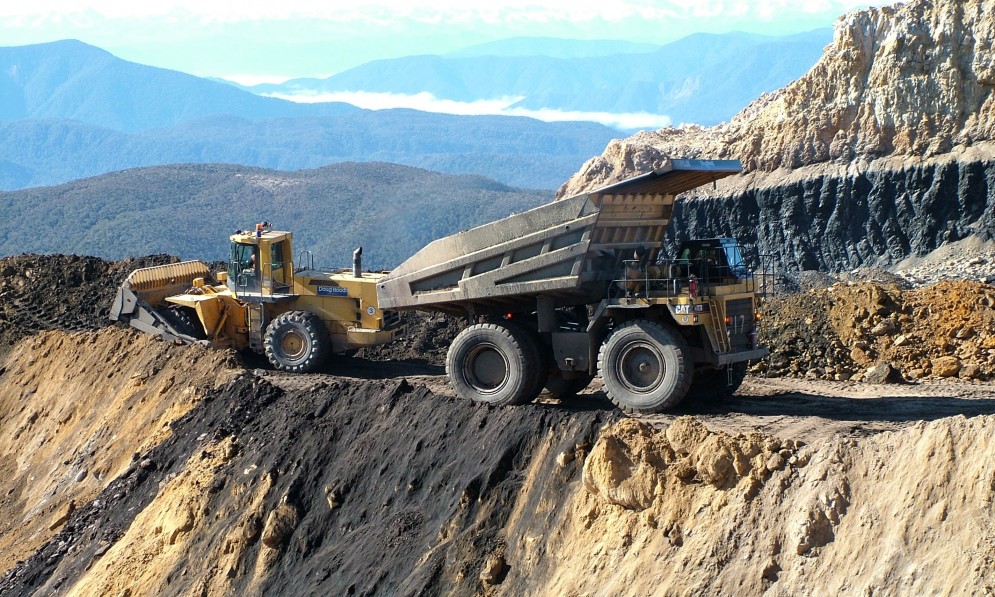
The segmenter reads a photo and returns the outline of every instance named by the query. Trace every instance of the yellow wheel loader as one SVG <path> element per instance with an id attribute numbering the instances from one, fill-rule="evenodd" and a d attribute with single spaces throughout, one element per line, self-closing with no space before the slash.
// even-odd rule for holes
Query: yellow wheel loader
<path id="1" fill-rule="evenodd" d="M 390 342 L 401 332 L 399 314 L 379 308 L 376 287 L 385 274 L 361 271 L 361 248 L 356 250 L 352 269 L 330 270 L 315 269 L 311 252 L 301 251 L 295 265 L 291 232 L 273 230 L 266 222 L 249 231 L 236 231 L 230 238 L 231 244 L 227 270 L 212 276 L 209 265 L 196 260 L 134 270 L 119 289 L 109 317 L 127 323 L 139 330 L 190 343 L 201 342 L 213 346 L 264 353 L 275 368 L 293 373 L 314 371 L 330 354 Z"/>

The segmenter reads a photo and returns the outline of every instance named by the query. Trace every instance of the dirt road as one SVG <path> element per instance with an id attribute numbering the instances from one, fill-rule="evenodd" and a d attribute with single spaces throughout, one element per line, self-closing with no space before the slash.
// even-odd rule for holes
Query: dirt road
<path id="1" fill-rule="evenodd" d="M 711 428 L 736 435 L 756 431 L 811 443 L 838 437 L 862 436 L 884 431 L 894 431 L 917 423 L 960 415 L 967 417 L 995 413 L 995 383 L 954 380 L 933 380 L 902 384 L 878 384 L 785 378 L 749 377 L 731 399 L 710 402 L 688 401 L 669 413 L 636 417 L 656 427 L 666 426 L 679 416 L 693 415 Z M 454 396 L 442 367 L 420 360 L 378 362 L 340 357 L 321 373 L 305 376 L 285 374 L 268 369 L 257 369 L 256 373 L 285 389 L 300 389 L 340 379 L 370 379 L 405 378 L 414 386 L 425 386 L 435 395 Z M 538 401 L 552 408 L 567 408 L 571 410 L 612 410 L 613 406 L 605 395 L 599 380 L 595 379 L 590 386 L 575 399 L 564 403 L 541 395 Z"/>

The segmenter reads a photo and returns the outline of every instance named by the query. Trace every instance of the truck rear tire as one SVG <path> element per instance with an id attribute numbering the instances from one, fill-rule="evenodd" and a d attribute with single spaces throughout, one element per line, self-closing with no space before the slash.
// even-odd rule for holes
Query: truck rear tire
<path id="1" fill-rule="evenodd" d="M 313 313 L 298 311 L 290 311 L 277 316 L 270 324 L 265 333 L 264 340 L 264 351 L 271 364 L 279 370 L 296 373 L 313 372 L 323 363 L 330 348 L 330 343 L 327 329 L 319 316 Z"/>
<path id="2" fill-rule="evenodd" d="M 679 404 L 687 394 L 693 375 L 693 365 L 687 357 L 688 349 L 686 343 L 678 334 L 656 322 L 645 320 L 636 320 L 624 324 L 614 330 L 603 343 L 599 355 L 599 370 L 609 399 L 626 413 L 653 413 L 665 411 Z"/>
<path id="3" fill-rule="evenodd" d="M 697 400 L 706 400 L 725 399 L 731 397 L 744 381 L 747 373 L 747 362 L 730 364 L 720 369 L 709 369 L 695 374 L 688 392 L 688 397 Z"/>
<path id="4" fill-rule="evenodd" d="M 540 361 L 538 349 L 524 331 L 516 327 L 491 323 L 471 325 L 458 334 L 449 347 L 446 362 L 446 372 L 457 395 L 475 402 L 499 406 L 527 403 L 534 399 L 539 390 L 538 383 Z"/>

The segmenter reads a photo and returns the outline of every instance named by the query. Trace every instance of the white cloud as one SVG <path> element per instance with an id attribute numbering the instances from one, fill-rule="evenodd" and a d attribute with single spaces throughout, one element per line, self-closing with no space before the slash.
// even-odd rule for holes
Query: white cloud
<path id="1" fill-rule="evenodd" d="M 358 92 L 308 93 L 302 92 L 298 94 L 267 94 L 273 97 L 304 103 L 333 102 L 343 102 L 367 109 L 376 110 L 398 108 L 408 108 L 422 111 L 462 115 L 499 115 L 527 117 L 549 122 L 580 121 L 590 121 L 625 130 L 646 129 L 657 129 L 671 125 L 671 119 L 665 115 L 642 113 L 623 113 L 568 111 L 549 109 L 533 110 L 514 106 L 522 97 L 510 97 L 464 102 L 437 98 L 426 92 L 411 95 L 386 93 Z"/>

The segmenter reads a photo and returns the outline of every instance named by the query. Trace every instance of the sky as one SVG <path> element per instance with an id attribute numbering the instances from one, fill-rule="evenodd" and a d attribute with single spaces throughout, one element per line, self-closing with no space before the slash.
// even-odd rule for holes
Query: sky
<path id="1" fill-rule="evenodd" d="M 587 0 L 237 0 L 6 0 L 0 3 L 0 46 L 16 46 L 74 38 L 104 49 L 123 59 L 201 76 L 222 78 L 246 85 L 305 77 L 326 77 L 373 60 L 420 54 L 442 54 L 478 44 L 513 37 L 547 37 L 588 40 L 622 40 L 662 45 L 693 33 L 740 31 L 778 35 L 829 27 L 843 12 L 892 3 L 896 0 Z M 351 99 L 362 107 L 409 107 L 459 113 L 503 113 L 500 100 L 474 107 L 432 104 L 435 98 L 362 96 Z M 666 125 L 664 121 L 645 115 L 643 126 Z M 557 119 L 556 113 L 535 117 Z M 559 115 L 559 120 L 577 115 Z"/>
<path id="2" fill-rule="evenodd" d="M 74 38 L 103 48 L 122 58 L 206 77 L 239 78 L 246 82 L 308 76 L 327 76 L 372 60 L 416 54 L 437 54 L 488 41 L 520 36 L 623 40 L 663 44 L 697 31 L 720 32 L 735 30 L 775 34 L 792 33 L 830 26 L 839 15 L 854 9 L 893 3 L 889 0 L 559 0 L 207 0 L 30 0 L 0 2 L 0 45 L 21 45 Z"/>

